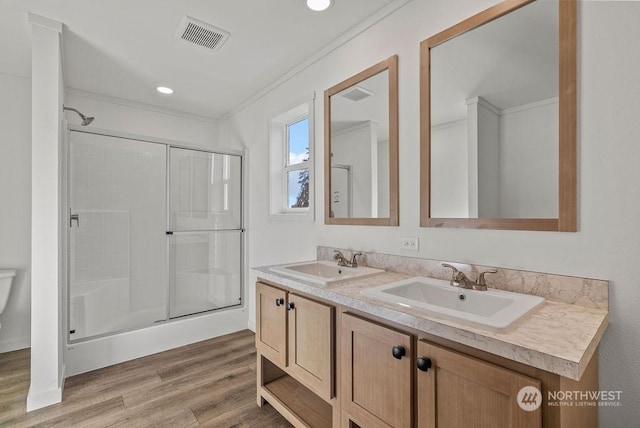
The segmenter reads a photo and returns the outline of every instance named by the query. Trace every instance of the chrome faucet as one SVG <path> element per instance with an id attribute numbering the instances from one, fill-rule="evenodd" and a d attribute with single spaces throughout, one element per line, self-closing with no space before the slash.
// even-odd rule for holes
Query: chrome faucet
<path id="1" fill-rule="evenodd" d="M 362 256 L 362 253 L 358 252 L 353 254 L 350 262 L 347 258 L 346 259 L 342 252 L 338 250 L 334 250 L 334 255 L 333 260 L 338 262 L 339 267 L 340 266 L 347 267 L 356 268 L 358 267 L 357 260 L 357 256 Z"/>
<path id="2" fill-rule="evenodd" d="M 465 273 L 460 271 L 452 265 L 447 263 L 440 264 L 444 267 L 452 269 L 452 277 L 450 281 L 450 285 L 466 289 L 472 289 L 480 291 L 486 291 L 487 289 L 485 274 L 490 273 L 497 273 L 497 270 L 489 270 L 481 272 L 478 278 L 477 283 L 468 278 Z"/>

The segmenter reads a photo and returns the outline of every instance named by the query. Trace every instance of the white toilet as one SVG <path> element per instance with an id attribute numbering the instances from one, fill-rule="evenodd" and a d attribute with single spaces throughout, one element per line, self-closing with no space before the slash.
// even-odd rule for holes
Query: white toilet
<path id="1" fill-rule="evenodd" d="M 0 313 L 1 315 L 7 303 L 13 279 L 16 274 L 16 270 L 0 270 Z"/>

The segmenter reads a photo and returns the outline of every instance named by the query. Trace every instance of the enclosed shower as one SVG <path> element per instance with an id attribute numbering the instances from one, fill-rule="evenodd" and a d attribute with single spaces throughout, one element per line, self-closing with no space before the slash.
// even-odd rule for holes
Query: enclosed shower
<path id="1" fill-rule="evenodd" d="M 102 134 L 76 129 L 69 132 L 68 183 L 69 226 L 68 243 L 68 337 L 71 342 L 147 327 L 181 317 L 242 305 L 242 158 L 240 154 L 217 153 L 177 147 L 173 145 Z"/>

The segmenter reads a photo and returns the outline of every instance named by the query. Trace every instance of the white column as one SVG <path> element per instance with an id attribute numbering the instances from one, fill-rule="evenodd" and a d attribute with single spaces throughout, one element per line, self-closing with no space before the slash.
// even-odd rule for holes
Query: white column
<path id="1" fill-rule="evenodd" d="M 380 217 L 379 212 L 379 206 L 378 183 L 379 179 L 378 166 L 378 124 L 373 121 L 369 121 L 370 125 L 370 141 L 371 163 L 371 217 L 374 218 Z"/>
<path id="2" fill-rule="evenodd" d="M 468 170 L 468 198 L 469 218 L 478 218 L 478 132 L 478 107 L 477 98 L 466 100 L 467 110 L 467 154 L 468 160 L 467 164 Z"/>
<path id="3" fill-rule="evenodd" d="M 480 97 L 466 99 L 467 109 L 469 168 L 469 218 L 492 218 L 499 217 L 499 175 L 500 113 L 499 109 Z"/>
<path id="4" fill-rule="evenodd" d="M 59 276 L 60 245 L 59 232 L 60 174 L 60 146 L 62 131 L 62 109 L 64 92 L 62 82 L 61 41 L 62 23 L 33 14 L 28 14 L 32 30 L 32 205 L 31 270 L 32 282 L 31 305 L 31 382 L 27 400 L 27 411 L 38 409 L 61 401 L 64 378 L 64 368 L 62 353 L 64 336 L 62 330 L 62 303 Z"/>

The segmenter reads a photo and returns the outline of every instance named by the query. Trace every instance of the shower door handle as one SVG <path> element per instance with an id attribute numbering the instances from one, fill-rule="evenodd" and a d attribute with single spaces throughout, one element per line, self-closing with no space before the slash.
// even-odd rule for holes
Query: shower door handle
<path id="1" fill-rule="evenodd" d="M 71 214 L 70 216 L 69 227 L 72 227 L 73 225 L 73 221 L 76 221 L 76 225 L 78 228 L 80 224 L 79 221 L 79 215 L 77 214 Z"/>

